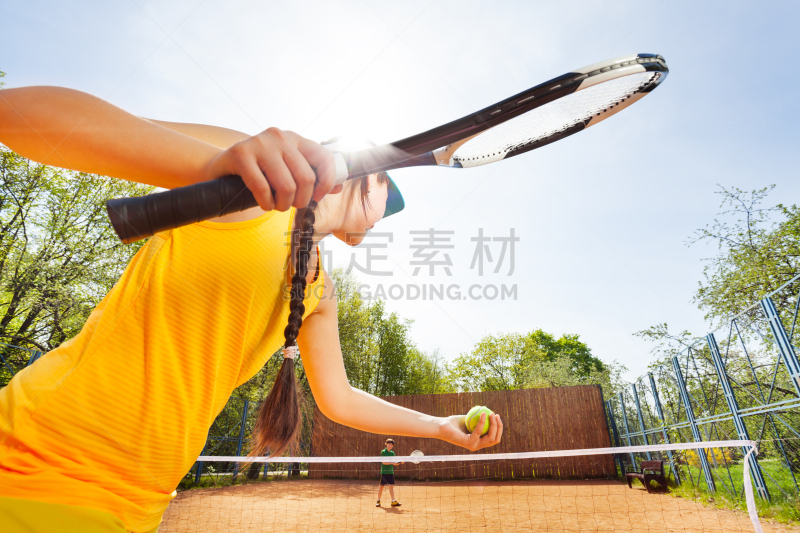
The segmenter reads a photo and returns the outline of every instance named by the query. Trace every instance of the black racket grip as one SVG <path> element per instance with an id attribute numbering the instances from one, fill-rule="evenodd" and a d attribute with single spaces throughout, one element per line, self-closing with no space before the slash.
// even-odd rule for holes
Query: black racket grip
<path id="1" fill-rule="evenodd" d="M 150 237 L 156 233 L 254 207 L 258 205 L 254 197 L 239 176 L 233 175 L 140 197 L 111 199 L 105 203 L 112 226 L 123 243 L 131 243 Z"/>

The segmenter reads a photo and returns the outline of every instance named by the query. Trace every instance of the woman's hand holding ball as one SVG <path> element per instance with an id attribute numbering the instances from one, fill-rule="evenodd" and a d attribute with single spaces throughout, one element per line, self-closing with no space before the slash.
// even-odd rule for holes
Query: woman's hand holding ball
<path id="1" fill-rule="evenodd" d="M 477 406 L 470 410 L 470 414 L 476 415 L 472 412 L 479 408 L 479 416 L 473 416 L 470 425 L 474 430 L 470 431 L 467 425 L 468 416 L 463 415 L 455 415 L 442 419 L 440 426 L 440 439 L 473 451 L 496 445 L 501 441 L 503 430 L 503 424 L 499 415 L 491 412 L 487 407 Z"/>

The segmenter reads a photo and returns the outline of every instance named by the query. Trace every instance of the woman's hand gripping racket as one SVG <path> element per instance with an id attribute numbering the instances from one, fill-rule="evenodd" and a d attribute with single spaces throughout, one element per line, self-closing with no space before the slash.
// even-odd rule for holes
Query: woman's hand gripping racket
<path id="1" fill-rule="evenodd" d="M 383 171 L 406 167 L 436 165 L 454 168 L 465 168 L 487 164 L 518 155 L 573 135 L 610 117 L 643 97 L 662 83 L 668 73 L 668 67 L 661 55 L 639 54 L 609 60 L 567 73 L 467 116 L 423 133 L 382 146 L 348 153 L 336 153 L 336 183 Z M 219 179 L 141 197 L 109 200 L 106 205 L 113 226 L 123 243 L 135 242 L 158 232 L 254 207 L 258 204 L 239 176 L 227 176 Z"/>

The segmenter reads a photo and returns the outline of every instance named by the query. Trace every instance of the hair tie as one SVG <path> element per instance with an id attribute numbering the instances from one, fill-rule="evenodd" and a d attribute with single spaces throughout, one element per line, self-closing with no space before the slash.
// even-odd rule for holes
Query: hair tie
<path id="1" fill-rule="evenodd" d="M 297 345 L 293 345 L 293 346 L 284 347 L 283 350 L 283 354 L 284 358 L 293 359 L 299 354 L 299 349 Z"/>

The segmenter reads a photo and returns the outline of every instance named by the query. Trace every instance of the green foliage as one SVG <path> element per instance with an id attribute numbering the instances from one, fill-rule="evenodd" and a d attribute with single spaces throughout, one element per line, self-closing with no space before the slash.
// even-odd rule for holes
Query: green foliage
<path id="1" fill-rule="evenodd" d="M 4 78 L 6 75 L 6 73 L 2 71 L 0 71 L 0 78 Z M 5 83 L 1 81 L 0 82 L 0 89 L 5 86 Z"/>
<path id="2" fill-rule="evenodd" d="M 600 371 L 593 365 L 587 373 L 577 371 L 574 361 L 566 355 L 561 355 L 552 360 L 535 361 L 528 370 L 525 388 L 539 388 L 584 385 L 601 385 L 604 396 L 609 397 L 618 393 L 625 385 L 622 378 L 622 374 L 627 371 L 627 367 L 616 362 L 606 363 Z"/>
<path id="3" fill-rule="evenodd" d="M 263 463 L 253 463 L 260 467 L 251 474 L 252 480 L 248 475 L 247 469 L 240 469 L 234 480 L 232 469 L 221 472 L 211 471 L 215 468 L 209 464 L 204 467 L 205 472 L 201 477 L 199 483 L 195 484 L 194 471 L 188 472 L 178 484 L 177 492 L 191 490 L 248 485 L 257 483 L 287 482 L 308 479 L 307 465 L 303 465 L 304 470 L 298 475 L 290 475 L 289 466 L 285 463 L 270 463 L 269 476 L 263 476 Z"/>
<path id="4" fill-rule="evenodd" d="M 433 394 L 457 392 L 457 388 L 452 381 L 450 373 L 446 363 L 437 350 L 429 354 L 420 351 L 416 348 L 412 348 L 409 352 L 408 362 L 409 366 L 409 383 L 415 394 Z"/>
<path id="5" fill-rule="evenodd" d="M 667 324 L 661 324 L 634 334 L 657 343 L 652 351 L 656 359 L 648 366 L 655 376 L 661 404 L 668 420 L 674 423 L 686 420 L 685 412 L 676 381 L 670 377 L 664 379 L 664 368 L 668 377 L 673 374 L 671 358 L 678 356 L 688 393 L 693 400 L 694 416 L 700 418 L 720 418 L 712 427 L 721 434 L 735 435 L 737 431 L 731 420 L 726 417 L 730 410 L 727 402 L 722 400 L 722 388 L 706 339 L 693 337 L 687 330 L 677 335 L 670 333 Z M 778 355 L 767 338 L 747 344 L 747 356 L 739 339 L 735 337 L 727 338 L 718 335 L 716 340 L 724 361 L 727 376 L 740 410 L 754 409 L 764 405 L 790 401 L 796 397 L 791 377 L 783 365 L 778 365 Z M 744 418 L 751 436 L 758 435 L 760 460 L 784 459 L 794 465 L 800 464 L 800 447 L 795 445 L 796 428 L 800 427 L 800 413 L 795 409 L 788 409 L 777 416 Z M 669 431 L 673 442 L 687 439 L 676 427 Z M 634 407 L 629 401 L 627 414 L 629 418 L 636 416 Z M 687 358 L 687 349 L 691 345 L 691 358 Z M 649 405 L 642 408 L 648 411 Z"/>
<path id="6" fill-rule="evenodd" d="M 566 334 L 557 339 L 553 335 L 538 329 L 527 335 L 527 344 L 544 353 L 547 360 L 553 362 L 563 357 L 569 358 L 574 372 L 581 376 L 587 377 L 594 372 L 603 371 L 605 366 L 603 362 L 592 355 L 588 346 L 579 340 L 579 334 Z"/>
<path id="7" fill-rule="evenodd" d="M 452 387 L 448 381 L 445 366 L 438 353 L 428 355 L 417 349 L 410 338 L 409 329 L 413 321 L 401 319 L 396 313 L 387 313 L 384 302 L 380 300 L 369 302 L 364 300 L 358 291 L 359 282 L 351 270 L 335 269 L 331 275 L 337 290 L 339 334 L 345 368 L 351 385 L 356 388 L 379 396 L 421 394 L 452 391 Z"/>
<path id="8" fill-rule="evenodd" d="M 797 282 L 791 283 L 779 291 L 774 292 L 795 277 L 800 269 L 800 209 L 797 205 L 762 207 L 775 185 L 747 192 L 734 187 L 718 191 L 722 197 L 721 210 L 713 223 L 695 232 L 688 244 L 709 240 L 718 244 L 718 253 L 705 261 L 704 277 L 693 299 L 714 327 L 726 326 L 733 317 L 738 317 L 734 331 L 743 336 L 741 340 L 717 334 L 717 342 L 725 360 L 726 370 L 741 410 L 796 398 L 790 376 L 777 362 L 777 353 L 770 336 L 761 336 L 769 328 L 759 308 L 752 306 L 769 293 L 783 315 L 784 325 L 789 331 L 797 296 Z M 633 334 L 655 343 L 652 353 L 656 358 L 649 368 L 655 372 L 662 364 L 671 373 L 670 359 L 692 347 L 692 365 L 683 369 L 689 394 L 699 402 L 709 390 L 718 395 L 719 382 L 706 341 L 686 331 L 674 335 L 665 322 Z M 765 440 L 760 449 L 762 458 L 780 458 L 785 453 L 790 463 L 797 464 L 800 450 L 790 442 L 798 425 L 796 412 L 790 411 L 781 413 L 780 423 L 770 419 L 750 429 L 751 435 L 761 435 Z M 676 385 L 670 380 L 659 380 L 659 392 L 665 410 L 672 421 L 684 416 Z M 717 416 L 728 412 L 727 402 L 706 402 L 695 405 L 695 416 Z"/>
<path id="9" fill-rule="evenodd" d="M 708 259 L 704 271 L 705 282 L 701 282 L 693 300 L 706 312 L 706 317 L 710 322 L 720 323 L 737 314 L 779 287 L 796 275 L 800 269 L 800 207 L 793 205 L 788 207 L 781 204 L 768 208 L 760 207 L 766 197 L 776 187 L 772 186 L 747 192 L 734 187 L 718 191 L 723 199 L 719 216 L 713 224 L 695 232 L 688 244 L 704 241 L 717 241 L 719 251 L 716 256 Z M 775 304 L 780 308 L 786 307 L 787 301 L 776 300 Z M 733 217 L 733 222 L 724 220 Z"/>
<path id="10" fill-rule="evenodd" d="M 525 386 L 529 369 L 535 361 L 544 361 L 547 356 L 530 337 L 514 333 L 496 335 L 487 335 L 476 344 L 471 353 L 463 354 L 456 358 L 451 368 L 452 378 L 461 391 L 491 391 L 520 389 Z"/>
<path id="11" fill-rule="evenodd" d="M 249 402 L 247 418 L 245 422 L 245 439 L 249 439 L 255 425 L 260 404 L 268 395 L 284 360 L 281 348 L 270 357 L 262 368 L 250 379 L 232 391 L 231 397 L 213 423 L 209 431 L 209 436 L 238 436 L 243 408 L 245 399 Z M 310 448 L 313 413 L 316 404 L 305 373 L 302 355 L 294 360 L 298 389 L 298 397 L 300 402 L 302 423 L 299 441 L 300 450 L 294 450 L 292 454 L 307 454 Z M 212 447 L 207 453 L 218 455 L 235 455 L 237 442 L 216 442 L 210 441 Z M 245 454 L 248 450 L 246 444 L 242 449 Z"/>
<path id="12" fill-rule="evenodd" d="M 232 397 L 253 402 L 258 402 L 265 398 L 271 389 L 280 368 L 283 363 L 282 349 L 279 349 L 270 357 L 262 368 L 249 380 L 234 390 Z M 302 363 L 302 356 L 295 359 L 295 371 L 301 388 L 308 388 Z"/>
<path id="13" fill-rule="evenodd" d="M 756 505 L 760 519 L 774 520 L 778 522 L 795 524 L 800 523 L 800 499 L 794 491 L 792 479 L 788 469 L 778 461 L 760 460 L 759 463 L 768 481 L 772 501 L 767 501 L 756 496 Z M 709 492 L 704 485 L 698 486 L 689 482 L 685 482 L 679 486 L 670 486 L 670 495 L 700 502 L 705 506 L 721 509 L 733 509 L 747 512 L 746 502 L 742 494 L 743 466 L 740 462 L 729 467 L 730 478 L 725 472 L 712 471 L 717 481 L 717 491 L 713 493 Z M 700 479 L 704 476 L 700 467 L 692 466 L 687 467 L 694 479 Z M 719 483 L 719 477 L 723 477 L 726 482 L 731 479 L 737 493 L 733 494 L 725 483 Z"/>
<path id="14" fill-rule="evenodd" d="M 668 323 L 661 323 L 646 329 L 633 333 L 633 335 L 654 343 L 656 345 L 650 350 L 656 359 L 648 367 L 652 369 L 668 363 L 670 359 L 690 347 L 698 344 L 702 339 L 694 336 L 688 331 L 684 330 L 683 332 L 676 334 L 670 333 Z"/>
<path id="15" fill-rule="evenodd" d="M 591 351 L 587 345 L 579 340 L 579 335 L 567 334 L 557 339 L 553 335 L 539 329 L 524 335 L 515 333 L 487 336 L 480 340 L 471 353 L 458 356 L 451 367 L 451 379 L 460 391 L 488 391 L 591 384 L 600 384 L 606 389 L 616 391 L 625 368 L 615 363 L 608 365 L 591 355 Z"/>
<path id="16" fill-rule="evenodd" d="M 151 191 L 152 187 L 100 176 L 62 170 L 34 163 L 0 146 L 0 341 L 42 351 L 49 351 L 79 332 L 91 311 L 114 285 L 129 261 L 141 246 L 120 244 L 107 218 L 104 202 L 112 197 L 142 195 Z"/>
<path id="17" fill-rule="evenodd" d="M 696 231 L 687 245 L 705 241 L 718 242 L 718 254 L 707 259 L 703 272 L 705 281 L 700 283 L 693 300 L 706 314 L 706 319 L 718 325 L 741 313 L 797 275 L 800 270 L 800 206 L 787 207 L 781 204 L 766 208 L 759 207 L 776 185 L 747 192 L 734 187 L 727 189 L 721 186 L 718 192 L 722 197 L 721 209 L 714 223 Z M 633 334 L 656 343 L 653 352 L 658 360 L 653 366 L 703 340 L 687 331 L 676 334 L 670 333 L 667 324 L 663 323 Z M 793 308 L 795 294 L 789 289 L 772 295 L 778 309 Z M 779 220 L 771 220 L 777 215 Z"/>

